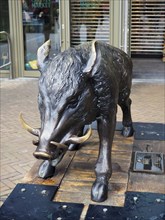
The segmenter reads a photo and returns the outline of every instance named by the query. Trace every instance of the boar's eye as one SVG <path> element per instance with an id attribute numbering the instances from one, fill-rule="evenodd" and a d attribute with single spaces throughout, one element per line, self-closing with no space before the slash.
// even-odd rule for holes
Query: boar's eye
<path id="1" fill-rule="evenodd" d="M 78 99 L 77 98 L 73 98 L 69 101 L 68 108 L 75 108 L 76 107 L 78 103 Z"/>

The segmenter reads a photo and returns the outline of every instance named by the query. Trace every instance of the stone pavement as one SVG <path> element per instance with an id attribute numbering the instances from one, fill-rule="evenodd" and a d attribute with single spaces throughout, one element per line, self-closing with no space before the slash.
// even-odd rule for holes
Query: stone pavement
<path id="1" fill-rule="evenodd" d="M 0 114 L 1 118 L 0 127 L 1 128 L 0 135 L 0 146 L 1 156 L 0 167 L 1 165 L 0 174 L 1 178 L 0 183 L 0 205 L 2 204 L 18 182 L 20 183 L 25 174 L 30 170 L 36 160 L 32 154 L 35 148 L 32 144 L 33 137 L 22 128 L 19 121 L 19 113 L 22 112 L 26 121 L 34 127 L 39 127 L 40 123 L 37 102 L 37 96 L 38 90 L 37 83 L 37 79 L 19 78 L 21 79 L 7 80 L 0 80 L 1 87 L 0 100 Z M 165 89 L 163 80 L 159 81 L 147 82 L 145 80 L 140 82 L 134 81 L 133 84 L 131 97 L 133 102 L 132 105 L 132 116 L 134 122 L 144 122 L 165 123 Z M 121 122 L 121 111 L 119 108 L 118 113 L 117 120 Z"/>

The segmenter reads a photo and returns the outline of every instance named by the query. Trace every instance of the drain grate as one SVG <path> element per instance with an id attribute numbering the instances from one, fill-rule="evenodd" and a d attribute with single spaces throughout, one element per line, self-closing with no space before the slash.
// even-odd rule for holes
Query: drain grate
<path id="1" fill-rule="evenodd" d="M 134 163 L 133 167 L 133 171 L 141 172 L 145 172 L 152 173 L 160 174 L 164 173 L 164 157 L 162 153 L 152 152 L 137 152 L 139 151 L 135 152 Z"/>

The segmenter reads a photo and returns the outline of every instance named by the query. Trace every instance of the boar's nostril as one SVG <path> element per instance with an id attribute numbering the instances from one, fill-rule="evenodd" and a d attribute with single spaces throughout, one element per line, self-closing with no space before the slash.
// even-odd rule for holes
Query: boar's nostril
<path id="1" fill-rule="evenodd" d="M 38 159 L 48 160 L 52 159 L 52 156 L 46 152 L 40 151 L 36 151 L 33 153 L 34 157 L 36 157 Z"/>

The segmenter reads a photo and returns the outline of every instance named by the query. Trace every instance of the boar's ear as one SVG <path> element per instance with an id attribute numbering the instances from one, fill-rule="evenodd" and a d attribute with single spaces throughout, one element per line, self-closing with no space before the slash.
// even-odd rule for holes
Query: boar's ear
<path id="1" fill-rule="evenodd" d="M 37 64 L 40 70 L 41 68 L 41 71 L 44 66 L 45 64 L 46 59 L 47 60 L 49 53 L 51 45 L 51 41 L 49 40 L 47 41 L 38 49 L 37 54 Z"/>
<path id="2" fill-rule="evenodd" d="M 94 66 L 96 59 L 96 41 L 95 39 L 92 43 L 91 51 L 89 59 L 87 62 L 87 64 L 83 70 L 83 73 L 88 73 L 89 74 L 92 70 Z"/>

